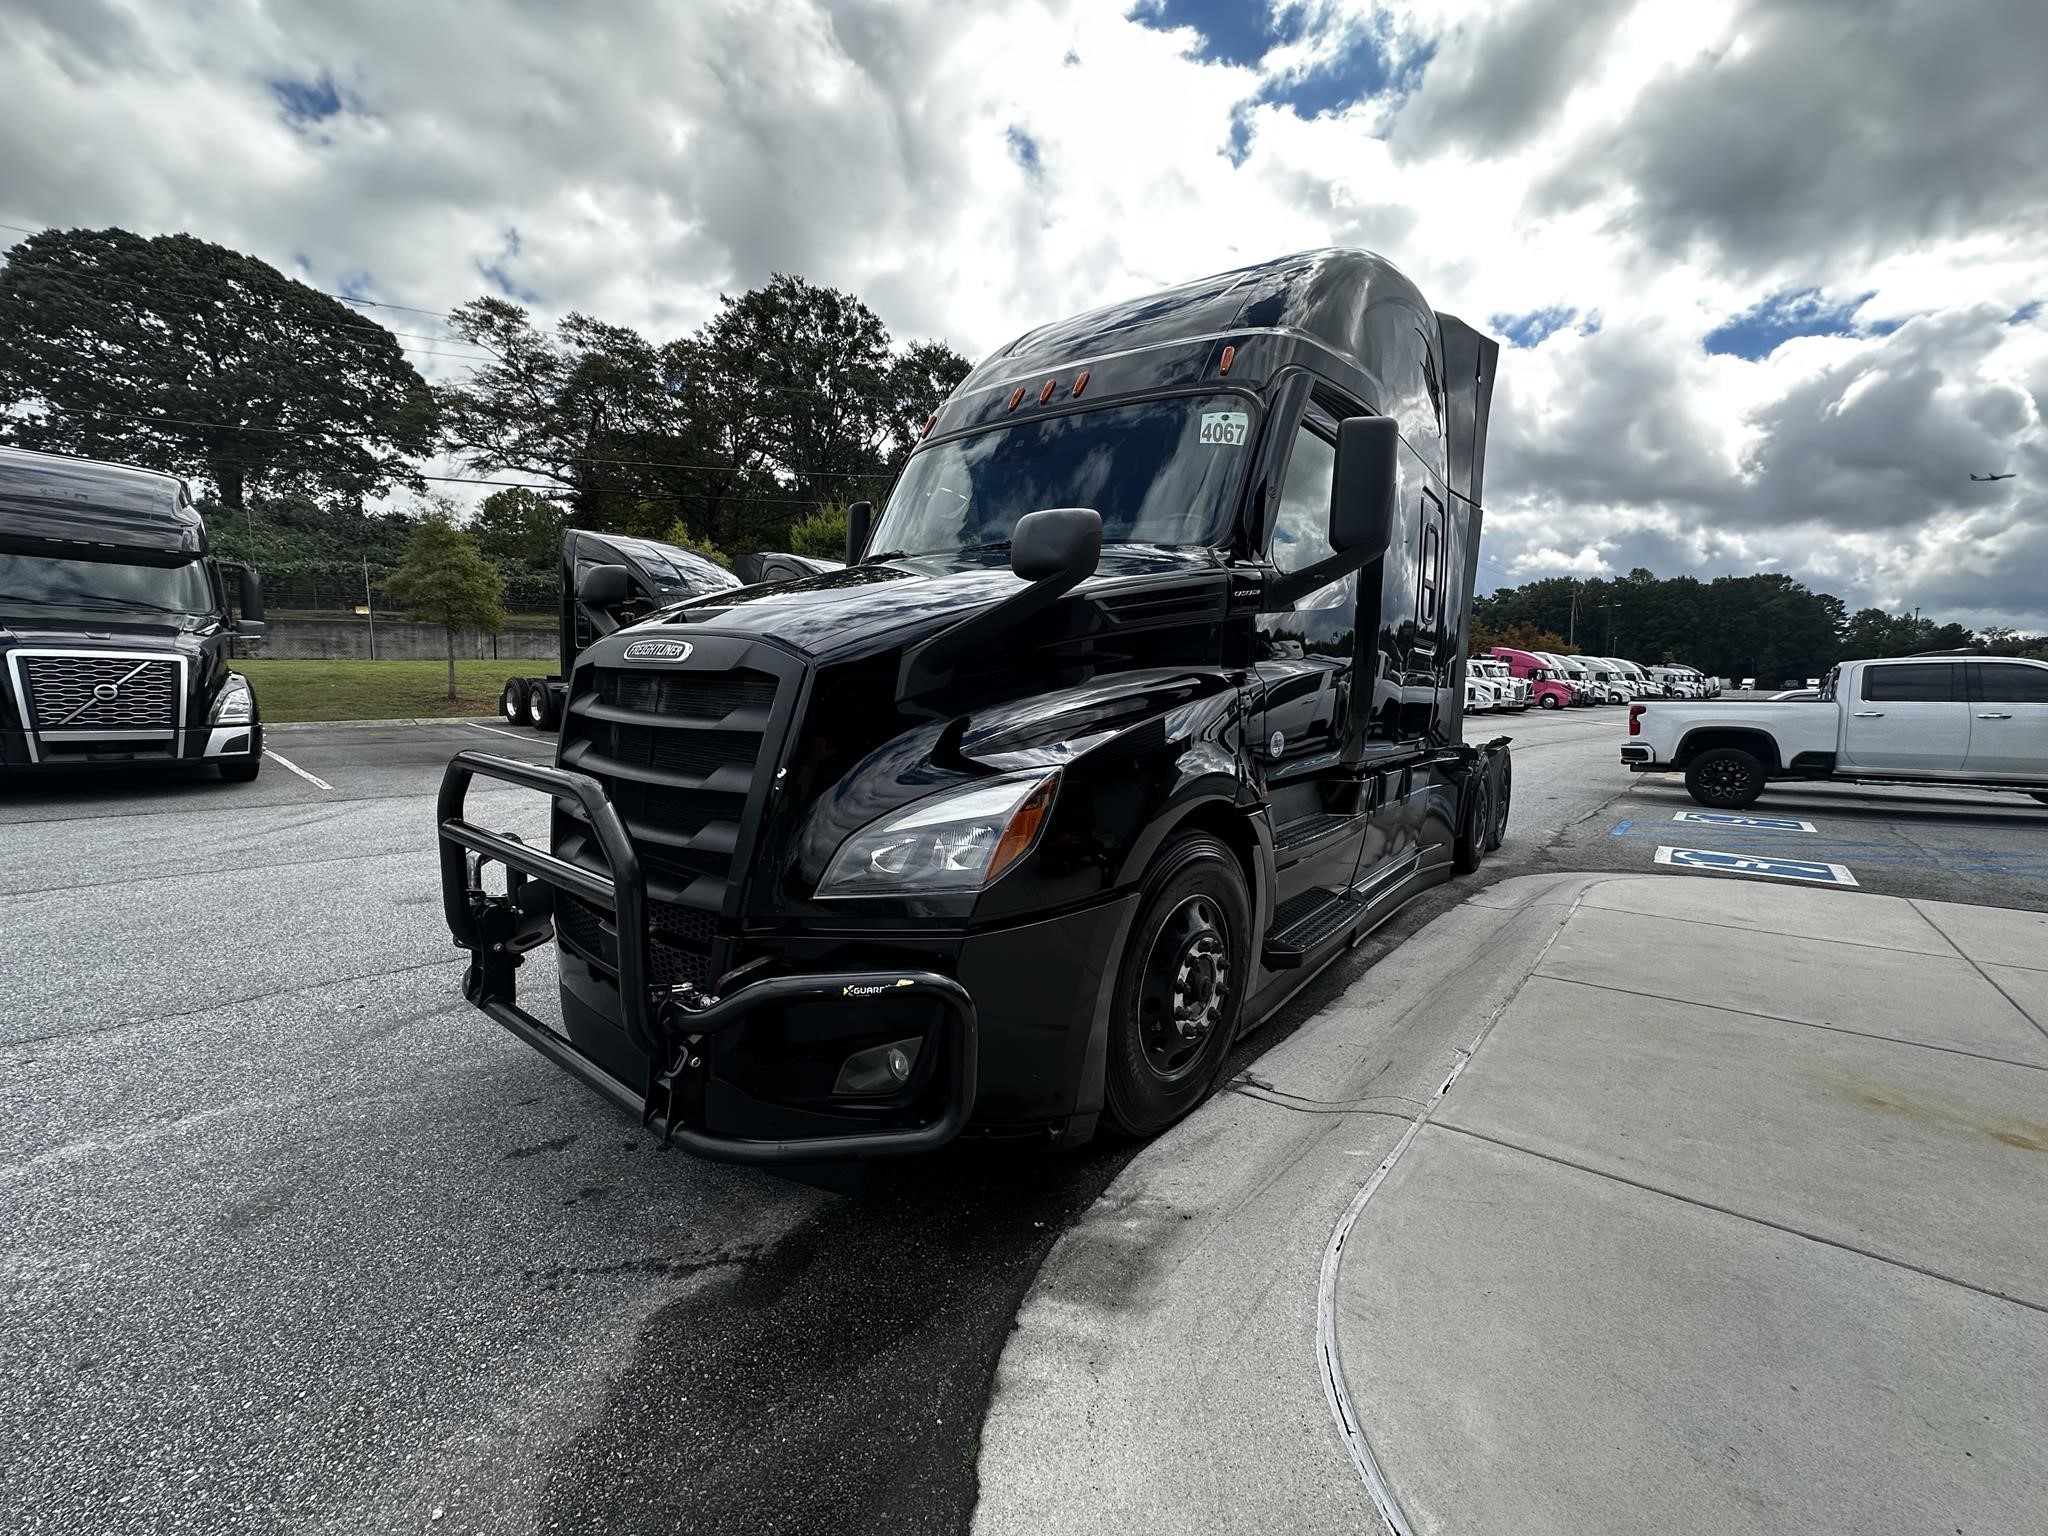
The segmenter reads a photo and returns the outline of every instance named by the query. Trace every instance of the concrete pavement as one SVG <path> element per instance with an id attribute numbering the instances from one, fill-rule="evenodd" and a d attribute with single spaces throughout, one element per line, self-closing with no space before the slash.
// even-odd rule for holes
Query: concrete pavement
<path id="1" fill-rule="evenodd" d="M 980 1531 L 1148 1530 L 1505 1532 L 2048 1531 L 2048 955 L 2048 916 L 1704 877 L 1578 875 L 1504 881 L 1417 934 L 1202 1113 L 1141 1154 L 1051 1255 L 1001 1363 L 981 1455 Z"/>

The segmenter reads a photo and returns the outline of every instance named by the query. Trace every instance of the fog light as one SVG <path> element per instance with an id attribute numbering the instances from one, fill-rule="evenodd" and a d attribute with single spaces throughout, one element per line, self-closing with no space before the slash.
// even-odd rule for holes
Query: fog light
<path id="1" fill-rule="evenodd" d="M 888 1093 L 899 1088 L 908 1081 L 914 1068 L 922 1042 L 921 1038 L 909 1038 L 859 1051 L 848 1057 L 839 1074 L 833 1090 L 835 1094 L 868 1095 Z"/>

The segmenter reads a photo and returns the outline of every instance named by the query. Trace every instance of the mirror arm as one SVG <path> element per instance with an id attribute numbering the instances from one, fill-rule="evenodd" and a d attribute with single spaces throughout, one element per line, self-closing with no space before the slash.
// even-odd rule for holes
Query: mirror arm
<path id="1" fill-rule="evenodd" d="M 1363 568 L 1384 556 L 1361 551 L 1341 553 L 1305 568 L 1276 577 L 1267 583 L 1261 606 L 1261 612 L 1289 611 L 1296 601 L 1321 587 Z"/>

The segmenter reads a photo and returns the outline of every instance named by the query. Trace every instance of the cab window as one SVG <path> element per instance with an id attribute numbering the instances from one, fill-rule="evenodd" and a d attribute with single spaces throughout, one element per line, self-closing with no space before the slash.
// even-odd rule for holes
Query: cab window
<path id="1" fill-rule="evenodd" d="M 2048 667 L 2019 663 L 1982 662 L 1969 664 L 1973 682 L 1973 697 L 1979 702 L 2048 704 Z"/>
<path id="2" fill-rule="evenodd" d="M 1866 667 L 1863 678 L 1862 699 L 1874 702 L 1956 702 L 1956 666 L 1950 663 L 1906 663 Z"/>
<path id="3" fill-rule="evenodd" d="M 1327 540 L 1335 456 L 1335 444 L 1305 424 L 1297 430 L 1279 500 L 1272 537 L 1272 560 L 1281 573 L 1292 573 L 1333 557 L 1334 551 Z"/>

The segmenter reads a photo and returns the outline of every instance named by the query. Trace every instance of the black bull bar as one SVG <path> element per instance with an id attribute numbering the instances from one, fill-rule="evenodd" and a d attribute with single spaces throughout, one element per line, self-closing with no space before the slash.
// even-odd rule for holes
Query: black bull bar
<path id="1" fill-rule="evenodd" d="M 971 997 L 956 980 L 930 971 L 844 971 L 763 977 L 720 997 L 677 988 L 658 995 L 649 985 L 647 894 L 640 863 L 617 813 L 597 781 L 584 773 L 464 750 L 446 768 L 437 801 L 438 841 L 444 913 L 455 943 L 470 953 L 463 993 L 472 1004 L 558 1066 L 640 1119 L 664 1138 L 709 1159 L 752 1164 L 779 1164 L 911 1154 L 935 1149 L 956 1137 L 972 1111 L 976 1087 L 976 1016 Z M 951 1081 L 940 1116 L 924 1124 L 775 1140 L 719 1134 L 685 1122 L 693 1075 L 703 1068 L 702 1039 L 736 1027 L 759 1010 L 801 1002 L 832 1001 L 858 1007 L 882 999 L 929 997 L 941 1004 Z M 525 952 L 553 938 L 553 894 L 558 889 L 610 913 L 617 935 L 617 975 L 623 1031 L 650 1064 L 646 1088 L 639 1093 L 517 1003 L 515 974 Z M 467 792 L 478 775 L 578 803 L 609 870 L 603 875 L 525 845 L 518 837 L 481 828 L 464 817 Z M 492 861 L 507 869 L 507 893 L 498 897 L 484 890 L 482 868 Z"/>

